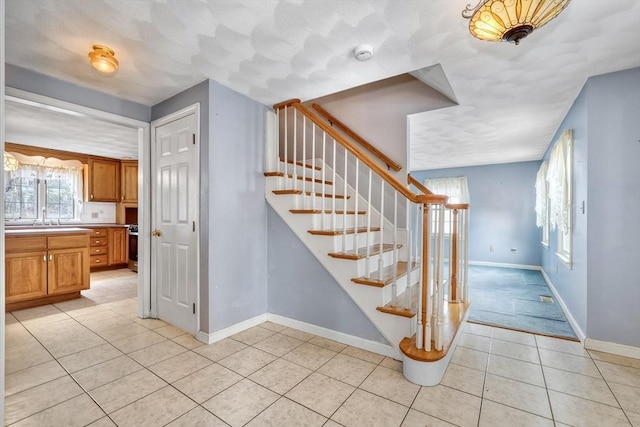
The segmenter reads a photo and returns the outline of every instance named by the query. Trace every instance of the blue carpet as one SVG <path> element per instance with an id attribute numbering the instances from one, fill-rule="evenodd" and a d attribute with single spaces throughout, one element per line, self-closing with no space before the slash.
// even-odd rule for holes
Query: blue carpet
<path id="1" fill-rule="evenodd" d="M 577 339 L 559 304 L 555 300 L 540 271 L 478 266 L 469 266 L 469 297 L 471 304 L 468 320 L 475 322 L 557 337 Z M 545 303 L 541 301 L 540 296 L 548 296 L 554 299 L 554 303 Z"/>

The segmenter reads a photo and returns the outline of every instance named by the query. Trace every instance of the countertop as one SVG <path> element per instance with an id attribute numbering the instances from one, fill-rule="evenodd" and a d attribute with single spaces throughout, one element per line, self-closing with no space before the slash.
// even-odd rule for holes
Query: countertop
<path id="1" fill-rule="evenodd" d="M 45 234 L 43 235 L 58 234 L 75 234 L 90 233 L 91 229 L 87 228 L 73 227 L 55 226 L 53 227 L 45 227 L 35 228 L 31 227 L 19 228 L 18 227 L 5 229 L 5 235 L 19 236 L 20 235 L 38 235 Z"/>

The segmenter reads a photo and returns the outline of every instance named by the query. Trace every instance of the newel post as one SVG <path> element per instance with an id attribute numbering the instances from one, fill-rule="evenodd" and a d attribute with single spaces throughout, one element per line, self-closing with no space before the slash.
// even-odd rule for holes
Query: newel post
<path id="1" fill-rule="evenodd" d="M 449 301 L 454 302 L 458 300 L 457 290 L 458 276 L 458 215 L 459 213 L 457 208 L 452 208 L 452 214 L 450 248 L 451 255 L 449 260 L 450 280 Z"/>
<path id="2" fill-rule="evenodd" d="M 425 202 L 422 206 L 422 226 L 421 283 L 421 318 L 422 322 L 421 326 L 422 332 L 423 348 L 427 351 L 431 351 L 432 327 L 431 323 L 432 313 L 429 313 L 431 307 L 430 300 L 430 282 L 429 277 L 430 273 L 429 269 L 430 261 L 430 246 L 431 224 L 429 212 L 429 204 Z"/>

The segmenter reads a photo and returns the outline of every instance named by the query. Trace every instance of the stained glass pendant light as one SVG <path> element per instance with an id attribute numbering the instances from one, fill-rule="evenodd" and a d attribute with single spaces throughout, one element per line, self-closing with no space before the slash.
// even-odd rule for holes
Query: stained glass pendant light
<path id="1" fill-rule="evenodd" d="M 489 41 L 499 41 L 512 42 L 518 45 L 520 41 L 536 29 L 541 27 L 557 16 L 568 4 L 571 0 L 482 0 L 474 8 L 469 3 L 462 13 L 463 18 L 470 19 L 469 30 L 473 36 L 479 39 Z"/>
<path id="2" fill-rule="evenodd" d="M 18 160 L 11 154 L 7 152 L 4 152 L 4 171 L 13 171 L 18 169 L 19 165 Z"/>

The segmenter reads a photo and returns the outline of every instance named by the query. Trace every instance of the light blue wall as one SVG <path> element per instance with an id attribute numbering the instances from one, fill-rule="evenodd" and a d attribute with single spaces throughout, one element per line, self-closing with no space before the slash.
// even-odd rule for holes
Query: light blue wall
<path id="1" fill-rule="evenodd" d="M 540 245 L 541 235 L 535 224 L 535 180 L 540 161 L 515 163 L 421 171 L 411 171 L 412 175 L 421 182 L 429 178 L 437 178 L 467 176 L 470 197 L 469 246 L 469 261 L 531 265 L 540 266 Z M 511 248 L 517 248 L 516 254 L 511 252 Z M 490 252 L 490 246 L 495 248 L 494 252 Z"/>
<path id="2" fill-rule="evenodd" d="M 111 113 L 135 119 L 146 122 L 150 122 L 151 112 L 151 107 L 126 100 L 91 89 L 61 80 L 10 64 L 5 64 L 6 74 L 6 86 L 30 92 Z"/>
<path id="3" fill-rule="evenodd" d="M 284 222 L 276 212 L 268 207 L 268 273 L 269 277 L 268 292 L 268 312 L 375 341 L 386 343 L 384 338 L 335 280 Z"/>

